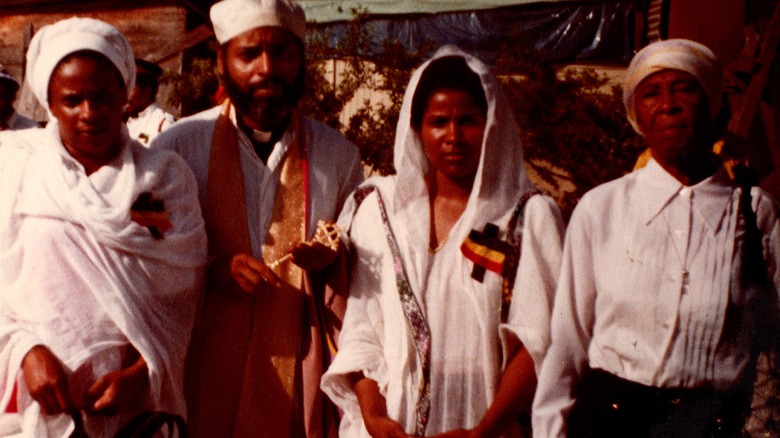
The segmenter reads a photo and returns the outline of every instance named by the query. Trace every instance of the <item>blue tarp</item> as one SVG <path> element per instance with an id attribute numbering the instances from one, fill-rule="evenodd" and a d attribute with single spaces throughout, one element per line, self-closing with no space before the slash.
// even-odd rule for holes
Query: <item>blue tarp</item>
<path id="1" fill-rule="evenodd" d="M 386 38 L 397 39 L 410 49 L 416 49 L 428 40 L 433 40 L 436 45 L 455 44 L 488 60 L 495 57 L 494 50 L 508 38 L 512 38 L 525 47 L 542 51 L 551 62 L 593 61 L 622 63 L 630 60 L 634 52 L 634 17 L 637 1 L 613 1 L 609 2 L 556 2 L 482 10 L 387 16 L 370 15 L 363 25 L 368 27 L 377 45 Z M 317 26 L 331 32 L 333 44 L 346 33 L 347 25 L 344 21 Z"/>
<path id="2" fill-rule="evenodd" d="M 353 9 L 361 8 L 371 15 L 393 15 L 463 11 L 470 11 L 511 6 L 545 3 L 554 3 L 573 2 L 570 0 L 297 0 L 304 10 L 308 21 L 313 21 L 319 23 L 326 23 L 349 20 Z M 576 3 L 587 3 L 604 2 L 604 0 L 580 0 Z"/>

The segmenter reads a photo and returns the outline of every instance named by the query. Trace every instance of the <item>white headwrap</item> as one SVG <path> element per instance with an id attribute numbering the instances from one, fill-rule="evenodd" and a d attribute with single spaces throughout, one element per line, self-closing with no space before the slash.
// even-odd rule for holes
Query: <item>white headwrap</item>
<path id="1" fill-rule="evenodd" d="M 245 32 L 258 27 L 281 27 L 289 30 L 295 34 L 301 41 L 305 41 L 305 15 L 302 8 L 292 0 L 224 0 L 212 5 L 210 12 L 210 16 L 218 42 L 222 44 Z"/>
<path id="2" fill-rule="evenodd" d="M 34 94 L 43 106 L 48 108 L 48 90 L 49 82 L 55 68 L 63 58 L 75 52 L 85 50 L 97 52 L 105 56 L 119 71 L 124 81 L 128 94 L 133 90 L 136 72 L 134 56 L 130 45 L 122 33 L 109 24 L 99 20 L 88 18 L 73 17 L 43 27 L 34 35 L 27 53 L 27 72 L 26 79 Z"/>
<path id="3" fill-rule="evenodd" d="M 628 119 L 636 131 L 641 134 L 637 124 L 634 99 L 637 86 L 647 77 L 659 71 L 668 69 L 679 70 L 690 74 L 696 78 L 707 96 L 713 120 L 720 111 L 723 86 L 723 72 L 720 64 L 711 50 L 702 44 L 693 41 L 682 39 L 672 39 L 653 43 L 644 48 L 635 55 L 627 69 L 624 90 L 624 102 Z"/>

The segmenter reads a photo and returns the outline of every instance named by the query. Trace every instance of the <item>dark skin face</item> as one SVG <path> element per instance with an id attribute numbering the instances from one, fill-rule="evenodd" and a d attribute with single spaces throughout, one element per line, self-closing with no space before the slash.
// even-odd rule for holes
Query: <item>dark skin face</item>
<path id="1" fill-rule="evenodd" d="M 649 146 L 654 159 L 666 170 L 685 185 L 692 185 L 706 178 L 716 171 L 719 166 L 719 161 L 712 151 L 713 139 L 713 128 L 707 98 L 697 80 L 691 75 L 683 71 L 667 69 L 650 75 L 637 86 L 635 96 L 635 106 L 637 123 Z"/>
<path id="2" fill-rule="evenodd" d="M 294 88 L 303 68 L 301 50 L 296 36 L 288 30 L 280 27 L 260 27 L 248 31 L 233 38 L 220 50 L 218 63 L 227 92 L 236 108 L 243 125 L 249 128 L 262 131 L 275 131 L 285 126 L 292 111 L 297 105 Z"/>
<path id="3" fill-rule="evenodd" d="M 464 211 L 471 192 L 479 163 L 487 119 L 486 114 L 467 91 L 446 89 L 436 90 L 428 100 L 421 122 L 419 136 L 431 169 L 425 180 L 431 205 L 431 226 L 430 245 L 434 249 L 445 240 L 452 227 Z"/>
<path id="4" fill-rule="evenodd" d="M 424 148 L 425 154 L 436 174 L 436 179 L 448 179 L 465 188 L 470 192 L 479 162 L 487 117 L 467 92 L 460 90 L 441 89 L 431 95 L 423 116 L 419 134 Z"/>
<path id="5" fill-rule="evenodd" d="M 127 96 L 125 86 L 117 70 L 110 61 L 100 55 L 82 52 L 67 57 L 57 65 L 49 82 L 49 109 L 59 123 L 59 131 L 62 143 L 71 156 L 84 166 L 88 175 L 115 158 L 120 151 L 123 120 L 122 115 Z"/>

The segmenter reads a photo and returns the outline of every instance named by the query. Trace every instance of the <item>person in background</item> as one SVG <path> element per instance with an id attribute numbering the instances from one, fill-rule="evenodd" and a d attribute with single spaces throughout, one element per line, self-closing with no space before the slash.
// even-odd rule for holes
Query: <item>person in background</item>
<path id="1" fill-rule="evenodd" d="M 206 293 L 189 357 L 188 396 L 191 429 L 195 437 L 253 436 L 259 433 L 271 437 L 305 436 L 310 437 L 335 436 L 338 413 L 318 388 L 329 357 L 329 343 L 341 323 L 346 298 L 325 290 L 328 268 L 343 253 L 319 242 L 307 243 L 316 235 L 319 221 L 334 221 L 350 193 L 363 179 L 358 149 L 335 130 L 302 115 L 297 107 L 305 82 L 305 16 L 300 6 L 291 0 L 224 0 L 212 5 L 210 15 L 218 42 L 218 67 L 228 97 L 221 105 L 181 120 L 159 135 L 151 147 L 178 151 L 195 172 L 209 237 L 211 265 L 208 273 Z"/>
<path id="2" fill-rule="evenodd" d="M 159 79 L 162 74 L 162 68 L 156 64 L 136 57 L 136 81 L 135 86 L 129 96 L 124 109 L 124 114 L 131 137 L 147 147 L 157 135 L 174 123 L 174 116 L 166 112 L 156 104 L 156 98 L 159 85 Z"/>
<path id="3" fill-rule="evenodd" d="M 547 347 L 550 313 L 560 262 L 563 228 L 560 212 L 552 199 L 539 193 L 526 177 L 518 127 L 500 86 L 485 64 L 451 45 L 441 49 L 413 75 L 404 97 L 395 142 L 395 176 L 372 178 L 359 188 L 342 216 L 352 216 L 349 237 L 354 253 L 349 299 L 337 356 L 323 378 L 322 389 L 344 412 L 341 437 L 471 436 L 476 437 L 524 436 L 518 418 L 529 411 L 536 386 L 536 370 Z"/>
<path id="4" fill-rule="evenodd" d="M 628 119 L 647 142 L 653 156 L 644 168 L 590 190 L 579 202 L 569 223 L 560 278 L 552 317 L 552 343 L 543 363 L 533 411 L 533 435 L 540 437 L 738 437 L 749 408 L 756 358 L 764 340 L 775 341 L 780 270 L 780 226 L 777 203 L 765 192 L 732 179 L 712 149 L 716 139 L 714 122 L 721 105 L 723 77 L 719 63 L 708 48 L 693 41 L 677 39 L 652 43 L 636 54 L 625 75 L 624 101 Z"/>
<path id="5" fill-rule="evenodd" d="M 184 362 L 193 323 L 207 248 L 204 224 L 198 204 L 195 181 L 185 162 L 173 152 L 148 150 L 130 138 L 122 119 L 122 109 L 135 80 L 133 53 L 125 37 L 113 26 L 95 19 L 74 17 L 40 28 L 31 40 L 27 56 L 27 81 L 39 102 L 49 111 L 50 121 L 45 128 L 0 132 L 0 412 L 15 402 L 21 421 L 22 436 L 67 437 L 79 426 L 90 436 L 112 436 L 136 414 L 152 409 L 185 416 L 183 390 Z"/>
<path id="6" fill-rule="evenodd" d="M 14 105 L 20 86 L 16 79 L 0 64 L 0 131 L 11 130 L 17 130 L 37 127 L 41 126 L 36 122 L 15 112 Z"/>

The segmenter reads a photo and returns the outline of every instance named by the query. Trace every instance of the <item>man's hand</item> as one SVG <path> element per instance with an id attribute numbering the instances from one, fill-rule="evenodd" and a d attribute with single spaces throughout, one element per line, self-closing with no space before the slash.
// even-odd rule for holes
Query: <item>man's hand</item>
<path id="1" fill-rule="evenodd" d="M 144 359 L 139 355 L 137 360 L 130 366 L 117 371 L 110 372 L 99 378 L 87 391 L 85 395 L 85 405 L 83 409 L 90 414 L 105 415 L 115 415 L 120 412 L 136 409 L 144 404 L 149 391 L 148 367 Z"/>
<path id="2" fill-rule="evenodd" d="M 50 415 L 59 414 L 73 409 L 74 405 L 70 396 L 65 372 L 59 359 L 45 346 L 37 345 L 28 352 L 22 362 L 22 368 L 24 381 L 31 396 L 40 406 L 43 413 Z"/>
<path id="3" fill-rule="evenodd" d="M 319 271 L 331 265 L 337 258 L 338 254 L 338 250 L 333 250 L 328 246 L 316 240 L 310 243 L 304 242 L 298 243 L 291 252 L 293 262 L 304 270 L 309 271 Z"/>
<path id="4" fill-rule="evenodd" d="M 283 283 L 279 277 L 267 266 L 261 261 L 245 253 L 240 253 L 232 257 L 230 264 L 230 271 L 233 278 L 242 290 L 249 294 L 253 293 L 262 280 L 280 289 Z"/>

